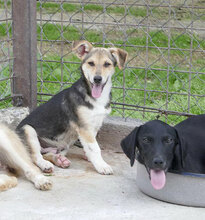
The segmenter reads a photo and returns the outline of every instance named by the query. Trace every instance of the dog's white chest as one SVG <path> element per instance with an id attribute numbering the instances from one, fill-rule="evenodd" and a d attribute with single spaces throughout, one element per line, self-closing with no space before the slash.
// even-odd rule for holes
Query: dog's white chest
<path id="1" fill-rule="evenodd" d="M 105 106 L 98 104 L 97 104 L 91 109 L 90 109 L 86 107 L 81 107 L 79 110 L 79 115 L 81 119 L 82 122 L 90 127 L 93 127 L 96 131 L 96 129 L 98 130 L 101 126 L 105 117 L 110 113 L 111 109 L 112 108 L 105 108 Z"/>
<path id="2" fill-rule="evenodd" d="M 94 129 L 95 130 L 99 130 L 99 129 L 102 125 L 104 118 L 111 112 L 111 108 L 110 107 L 106 108 L 110 98 L 111 82 L 108 82 L 103 91 L 100 98 L 94 100 L 92 99 L 88 96 L 86 97 L 87 101 L 91 103 L 93 107 L 94 108 L 89 108 L 85 106 L 81 106 L 79 109 L 78 114 L 79 112 L 79 116 L 83 122 L 84 123 L 86 123 L 89 127 Z"/>
<path id="3" fill-rule="evenodd" d="M 106 107 L 101 105 L 98 105 L 94 106 L 94 108 L 91 112 L 92 116 L 93 120 L 92 118 L 93 123 L 99 123 L 95 120 L 99 120 L 99 121 L 104 119 L 106 115 L 107 116 L 111 111 L 111 110 L 110 106 L 109 108 L 104 108 Z"/>
<path id="4" fill-rule="evenodd" d="M 108 99 L 106 100 L 99 99 L 99 100 L 94 101 L 92 102 L 93 108 L 90 108 L 83 106 L 80 107 L 78 112 L 82 123 L 87 125 L 89 127 L 94 129 L 95 130 L 99 130 L 99 129 L 102 125 L 104 118 L 111 112 L 111 108 L 110 107 L 106 108 L 106 103 L 108 103 Z"/>

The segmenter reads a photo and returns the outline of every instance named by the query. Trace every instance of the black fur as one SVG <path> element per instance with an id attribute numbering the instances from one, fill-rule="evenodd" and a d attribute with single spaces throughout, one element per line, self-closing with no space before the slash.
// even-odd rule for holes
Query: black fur
<path id="1" fill-rule="evenodd" d="M 145 165 L 147 169 L 170 170 L 174 170 L 180 172 L 205 173 L 205 114 L 202 115 L 194 116 L 187 119 L 173 127 L 165 123 L 158 120 L 151 121 L 141 126 L 134 129 L 126 138 L 122 140 L 121 145 L 124 152 L 129 158 L 132 166 L 134 162 L 133 158 L 137 157 L 138 160 Z M 135 152 L 137 147 L 138 151 L 138 156 Z"/>
<path id="2" fill-rule="evenodd" d="M 92 98 L 89 84 L 86 79 L 82 72 L 82 77 L 75 83 L 71 87 L 64 90 L 54 96 L 47 102 L 43 104 L 38 107 L 32 112 L 23 120 L 20 123 L 17 127 L 17 130 L 20 130 L 23 126 L 27 124 L 31 126 L 35 129 L 39 137 L 47 138 L 53 140 L 59 135 L 69 129 L 69 124 L 71 121 L 75 122 L 79 126 L 81 126 L 80 122 L 77 115 L 77 108 L 80 106 L 85 106 L 91 109 L 94 106 L 85 100 L 85 96 L 88 95 Z M 109 103 L 106 104 L 109 105 Z"/>

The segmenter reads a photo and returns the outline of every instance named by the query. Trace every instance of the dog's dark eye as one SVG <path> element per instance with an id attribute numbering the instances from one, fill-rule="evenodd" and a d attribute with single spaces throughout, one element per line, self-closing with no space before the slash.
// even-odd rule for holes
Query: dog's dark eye
<path id="1" fill-rule="evenodd" d="M 166 138 L 165 141 L 168 145 L 169 144 L 173 142 L 173 139 L 171 138 Z"/>
<path id="2" fill-rule="evenodd" d="M 94 62 L 91 61 L 87 63 L 90 65 L 91 66 L 95 66 Z"/>
<path id="3" fill-rule="evenodd" d="M 111 65 L 110 63 L 106 62 L 104 63 L 104 67 L 107 67 Z"/>
<path id="4" fill-rule="evenodd" d="M 142 139 L 144 143 L 150 143 L 151 142 L 150 138 L 146 137 L 142 137 L 144 138 Z"/>

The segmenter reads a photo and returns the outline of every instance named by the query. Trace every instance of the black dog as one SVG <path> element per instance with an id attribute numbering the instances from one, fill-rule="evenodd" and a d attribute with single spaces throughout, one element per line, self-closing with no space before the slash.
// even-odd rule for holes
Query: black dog
<path id="1" fill-rule="evenodd" d="M 136 127 L 127 137 L 122 140 L 121 145 L 124 152 L 130 160 L 131 165 L 132 167 L 136 158 L 141 163 L 145 165 L 150 177 L 152 186 L 156 189 L 161 189 L 165 185 L 166 179 L 166 172 L 169 170 L 174 170 L 180 172 L 205 173 L 205 114 L 202 115 L 194 116 L 185 120 L 173 127 L 161 121 L 157 120 L 151 121 L 139 127 Z M 136 146 L 138 151 L 136 154 Z"/>

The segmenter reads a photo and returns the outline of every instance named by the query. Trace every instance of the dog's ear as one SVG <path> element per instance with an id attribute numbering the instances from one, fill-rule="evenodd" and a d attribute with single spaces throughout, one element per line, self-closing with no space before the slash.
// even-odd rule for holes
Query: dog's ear
<path id="1" fill-rule="evenodd" d="M 125 51 L 121 49 L 117 48 L 109 48 L 109 50 L 113 57 L 116 59 L 118 67 L 121 69 L 123 68 L 126 62 L 128 57 L 128 53 Z"/>
<path id="2" fill-rule="evenodd" d="M 79 41 L 74 41 L 72 44 L 72 51 L 75 52 L 78 57 L 82 60 L 84 59 L 85 55 L 89 53 L 93 47 L 92 44 L 87 41 L 83 40 Z"/>
<path id="3" fill-rule="evenodd" d="M 132 132 L 121 141 L 121 146 L 123 150 L 123 151 L 130 160 L 130 163 L 132 167 L 135 161 L 135 154 L 137 142 L 137 135 L 140 127 L 136 127 Z"/>
<path id="4" fill-rule="evenodd" d="M 186 149 L 184 145 L 185 145 L 184 138 L 183 140 L 183 135 L 177 131 L 176 127 L 175 130 L 177 135 L 178 143 L 176 147 L 178 147 L 179 157 L 181 164 L 182 168 L 185 167 L 185 162 L 186 152 L 185 148 Z"/>

